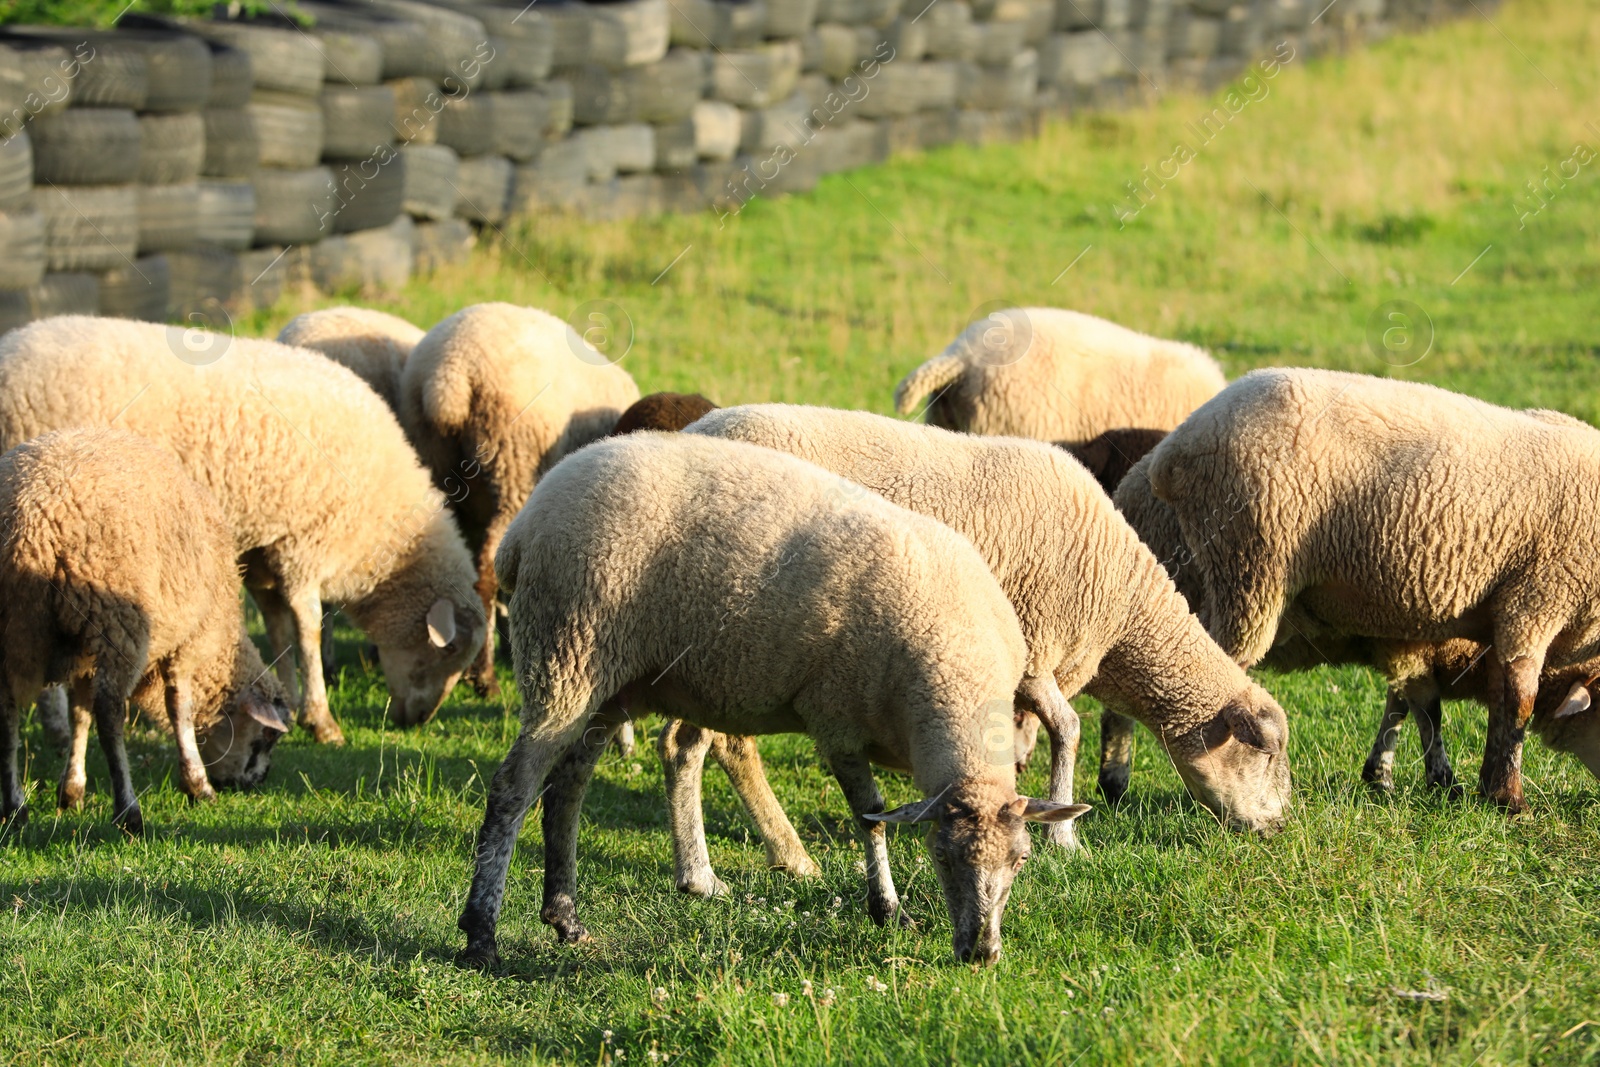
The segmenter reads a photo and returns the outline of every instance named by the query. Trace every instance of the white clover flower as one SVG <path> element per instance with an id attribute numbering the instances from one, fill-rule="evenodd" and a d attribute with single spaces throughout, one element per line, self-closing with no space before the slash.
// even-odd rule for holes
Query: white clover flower
<path id="1" fill-rule="evenodd" d="M 803 996 L 810 997 L 814 996 L 813 983 L 808 979 L 802 979 L 801 992 Z"/>
<path id="2" fill-rule="evenodd" d="M 866 984 L 868 988 L 879 993 L 883 993 L 887 991 L 888 985 L 880 981 L 874 976 L 868 976 Z"/>
<path id="3" fill-rule="evenodd" d="M 657 987 L 652 991 L 651 998 L 657 1008 L 664 1008 L 669 1000 L 670 996 L 667 990 L 663 987 Z"/>
<path id="4" fill-rule="evenodd" d="M 789 997 L 788 993 L 778 992 L 771 996 L 776 1007 L 782 1008 L 787 1006 L 789 1002 Z"/>

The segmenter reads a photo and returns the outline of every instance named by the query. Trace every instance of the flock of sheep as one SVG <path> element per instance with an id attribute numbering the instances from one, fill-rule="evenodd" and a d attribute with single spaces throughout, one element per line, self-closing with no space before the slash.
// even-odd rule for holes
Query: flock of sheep
<path id="1" fill-rule="evenodd" d="M 1512 812 L 1524 809 L 1519 760 L 1527 728 L 1600 775 L 1600 554 L 1600 431 L 1554 411 L 1516 412 L 1419 384 L 1307 369 L 1256 371 L 1229 385 L 1206 353 L 1067 310 L 1010 309 L 981 320 L 903 380 L 894 399 L 902 416 L 925 406 L 927 426 L 851 411 L 776 404 L 718 409 L 700 395 L 640 394 L 631 379 L 557 318 L 535 309 L 483 303 L 423 331 L 380 312 L 345 307 L 301 315 L 275 341 L 221 338 L 196 346 L 193 331 L 98 317 L 48 318 L 0 337 L 0 817 L 22 817 L 28 796 L 18 773 L 19 711 L 35 700 L 68 751 L 57 802 L 81 804 L 91 719 L 111 769 L 114 819 L 132 833 L 143 825 L 122 738 L 128 701 L 172 727 L 187 795 L 258 782 L 292 714 L 322 742 L 343 741 L 328 708 L 323 660 L 324 605 L 338 605 L 377 647 L 397 724 L 425 723 L 460 679 L 493 691 L 495 620 L 506 610 L 523 726 L 491 786 L 462 926 L 467 962 L 489 966 L 512 847 L 534 799 L 543 798 L 544 918 L 565 942 L 587 936 L 575 907 L 578 810 L 600 752 L 639 715 L 657 711 L 678 888 L 704 896 L 727 891 L 710 866 L 699 797 L 706 756 L 724 766 L 777 866 L 801 877 L 818 871 L 766 782 L 753 735 L 803 731 L 838 781 L 864 837 L 869 915 L 903 920 L 889 867 L 884 823 L 923 822 L 962 960 L 994 961 L 1010 884 L 1030 853 L 1029 821 L 1055 846 L 1074 847 L 1078 692 L 1104 704 L 1100 789 L 1113 802 L 1127 790 L 1135 719 L 1155 735 L 1194 797 L 1224 821 L 1263 833 L 1279 827 L 1291 806 L 1287 715 L 1245 669 L 1364 663 L 1386 676 L 1390 695 L 1363 777 L 1387 788 L 1402 719 L 1417 720 L 1430 784 L 1454 784 L 1439 732 L 1442 697 L 1474 698 L 1489 710 L 1481 793 Z M 1051 749 L 1048 797 L 1019 796 L 1015 782 L 1042 725 Z M 886 812 L 871 765 L 908 771 L 923 799 Z M 244 632 L 240 580 L 261 610 L 275 658 L 269 670 Z"/>

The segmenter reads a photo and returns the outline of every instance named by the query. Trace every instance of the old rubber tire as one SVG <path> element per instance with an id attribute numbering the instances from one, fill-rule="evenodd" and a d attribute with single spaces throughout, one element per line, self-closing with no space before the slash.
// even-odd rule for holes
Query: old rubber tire
<path id="1" fill-rule="evenodd" d="M 166 315 L 168 319 L 219 331 L 227 331 L 235 315 L 250 310 L 248 295 L 249 278 L 244 276 L 244 268 L 237 254 L 222 249 L 198 247 L 167 254 L 169 269 L 169 297 Z"/>
<path id="2" fill-rule="evenodd" d="M 209 108 L 242 108 L 248 105 L 254 84 L 250 55 L 242 50 L 217 42 L 208 42 L 212 63 L 212 77 L 210 91 L 205 106 Z"/>
<path id="3" fill-rule="evenodd" d="M 204 124 L 204 158 L 200 174 L 209 177 L 249 177 L 259 169 L 261 150 L 254 117 L 249 108 L 209 108 L 201 113 Z"/>
<path id="4" fill-rule="evenodd" d="M 34 161 L 31 140 L 26 130 L 20 130 L 8 138 L 0 138 L 0 211 L 9 211 L 28 204 L 33 183 Z"/>
<path id="5" fill-rule="evenodd" d="M 315 39 L 298 29 L 286 29 L 235 22 L 208 20 L 195 20 L 184 25 L 206 39 L 240 49 L 250 56 L 254 91 L 279 91 L 314 98 L 321 88 L 324 65 L 323 53 Z"/>
<path id="6" fill-rule="evenodd" d="M 348 233 L 385 227 L 401 215 L 404 198 L 405 169 L 398 151 L 390 149 L 371 159 L 332 166 L 336 192 L 335 214 L 330 225 L 334 233 Z"/>
<path id="7" fill-rule="evenodd" d="M 131 262 L 137 252 L 138 234 L 137 185 L 38 188 L 33 191 L 33 202 L 44 218 L 47 269 L 54 271 L 105 270 Z"/>
<path id="8" fill-rule="evenodd" d="M 281 247 L 271 245 L 237 254 L 250 307 L 256 310 L 270 309 L 281 297 L 289 281 L 289 257 Z"/>
<path id="9" fill-rule="evenodd" d="M 133 265 L 115 268 L 101 275 L 99 281 L 99 314 L 110 317 L 156 322 L 165 321 L 170 295 L 170 267 L 166 255 L 140 256 Z"/>
<path id="10" fill-rule="evenodd" d="M 374 37 L 363 33 L 320 27 L 314 32 L 324 52 L 324 90 L 329 86 L 353 87 L 378 85 L 383 75 L 383 47 Z"/>
<path id="11" fill-rule="evenodd" d="M 71 104 L 76 107 L 144 109 L 149 93 L 149 65 L 144 52 L 123 42 L 119 36 L 92 30 L 74 32 L 56 28 L 40 28 L 20 31 L 13 43 L 53 45 L 78 58 L 72 82 Z"/>
<path id="12" fill-rule="evenodd" d="M 335 236 L 307 249 L 313 283 L 327 292 L 382 290 L 391 291 L 403 287 L 411 276 L 413 260 L 413 224 L 409 218 L 401 217 L 388 226 Z"/>
<path id="13" fill-rule="evenodd" d="M 382 78 L 386 80 L 423 75 L 427 72 L 428 30 L 413 20 L 395 17 L 366 4 L 354 5 L 323 3 L 316 0 L 298 0 L 297 8 L 315 18 L 317 30 L 337 30 L 371 37 L 379 43 L 382 57 Z"/>
<path id="14" fill-rule="evenodd" d="M 329 85 L 324 88 L 320 101 L 323 118 L 323 138 L 322 155 L 325 160 L 363 160 L 371 158 L 382 148 L 392 146 L 394 139 L 393 121 L 396 104 L 394 90 L 385 85 L 357 87 L 342 85 Z"/>
<path id="15" fill-rule="evenodd" d="M 437 85 L 426 79 L 417 77 L 406 77 L 385 82 L 394 94 L 395 108 L 390 124 L 393 135 L 399 142 L 411 144 L 436 144 L 438 112 L 445 104 Z"/>
<path id="16" fill-rule="evenodd" d="M 249 249 L 253 239 L 256 197 L 253 184 L 248 181 L 200 181 L 197 203 L 198 226 L 197 237 L 198 243 L 234 250 Z"/>
<path id="17" fill-rule="evenodd" d="M 149 112 L 196 111 L 208 105 L 212 90 L 214 66 L 211 50 L 204 41 L 189 34 L 128 30 L 120 30 L 110 37 L 124 47 L 135 49 L 143 53 L 147 66 L 147 93 L 142 110 Z"/>
<path id="18" fill-rule="evenodd" d="M 256 201 L 253 239 L 259 244 L 297 244 L 320 239 L 328 233 L 326 226 L 335 206 L 335 190 L 333 176 L 327 167 L 318 167 L 294 170 L 263 168 L 254 178 Z"/>
<path id="19" fill-rule="evenodd" d="M 476 236 L 472 228 L 465 220 L 451 218 L 432 222 L 420 222 L 415 225 L 413 272 L 416 277 L 432 273 L 441 267 L 466 259 L 476 242 Z"/>
<path id="20" fill-rule="evenodd" d="M 44 218 L 37 210 L 27 207 L 20 210 L 0 212 L 0 289 L 24 289 L 39 283 L 45 272 Z"/>
<path id="21" fill-rule="evenodd" d="M 186 248 L 198 243 L 199 215 L 197 209 L 200 185 L 194 181 L 185 183 L 140 186 L 138 192 L 138 249 L 140 255 Z"/>
<path id="22" fill-rule="evenodd" d="M 456 183 L 458 197 L 454 214 L 471 221 L 496 225 L 505 218 L 514 170 L 513 163 L 501 156 L 481 156 L 476 158 L 461 160 Z"/>
<path id="23" fill-rule="evenodd" d="M 93 315 L 99 312 L 99 278 L 93 273 L 72 272 L 46 274 L 38 284 L 22 290 L 0 290 L 0 332 L 47 317 L 72 314 Z"/>
<path id="24" fill-rule="evenodd" d="M 73 83 L 69 72 L 77 65 L 68 50 L 58 45 L 41 42 L 11 40 L 7 42 L 10 61 L 20 75 L 20 85 L 25 86 L 24 96 L 31 99 L 28 107 L 34 118 L 57 115 L 67 108 L 72 99 Z"/>
<path id="25" fill-rule="evenodd" d="M 259 162 L 262 166 L 290 169 L 304 169 L 315 165 L 321 158 L 324 135 L 322 111 L 316 99 L 289 94 L 256 92 L 249 106 L 259 144 Z"/>
<path id="26" fill-rule="evenodd" d="M 131 182 L 138 179 L 141 137 L 140 123 L 130 109 L 71 108 L 58 114 L 35 119 L 31 126 L 35 181 L 44 184 L 95 186 Z"/>
<path id="27" fill-rule="evenodd" d="M 169 185 L 195 181 L 198 177 L 205 159 L 205 122 L 200 112 L 181 112 L 169 114 L 149 114 L 138 117 L 141 134 L 138 177 L 140 182 L 153 185 Z"/>
<path id="28" fill-rule="evenodd" d="M 548 106 L 545 96 L 537 91 L 523 90 L 509 90 L 484 95 L 490 104 L 493 153 L 521 162 L 534 158 L 543 146 L 544 130 L 548 123 Z"/>
<path id="29" fill-rule="evenodd" d="M 484 155 L 492 150 L 494 144 L 493 113 L 487 94 L 472 94 L 445 99 L 443 107 L 436 120 L 436 142 L 451 148 L 464 157 Z"/>
<path id="30" fill-rule="evenodd" d="M 457 195 L 456 189 L 460 159 L 453 150 L 445 146 L 413 144 L 401 147 L 399 153 L 403 176 L 402 206 L 404 211 L 416 218 L 437 220 L 450 218 L 453 214 Z"/>

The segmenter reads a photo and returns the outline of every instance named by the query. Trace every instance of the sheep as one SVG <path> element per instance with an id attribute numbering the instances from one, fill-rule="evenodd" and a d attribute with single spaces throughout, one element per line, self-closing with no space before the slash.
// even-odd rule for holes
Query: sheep
<path id="1" fill-rule="evenodd" d="M 1046 699 L 1033 686 L 1071 696 L 1082 690 L 1137 717 L 1161 734 L 1182 777 L 1201 802 L 1218 814 L 1256 830 L 1272 830 L 1281 820 L 1288 801 L 1287 728 L 1282 710 L 1208 639 L 1155 560 L 1082 467 L 1058 449 L 1033 441 L 973 437 L 863 413 L 782 405 L 754 405 L 713 411 L 685 431 L 753 443 L 791 453 L 871 489 L 893 503 L 939 520 L 973 541 L 1016 608 L 1029 649 L 1027 680 L 1019 694 L 1033 697 L 1052 742 L 1051 800 L 1070 800 L 1079 722 L 1068 703 Z M 1073 836 L 1057 832 L 1051 840 L 1070 847 Z"/>
<path id="2" fill-rule="evenodd" d="M 742 734 L 801 731 L 810 735 L 850 804 L 866 848 L 869 913 L 879 925 L 900 914 L 885 847 L 885 822 L 935 822 L 928 842 L 950 914 L 957 957 L 991 962 L 1000 952 L 999 923 L 1013 877 L 1030 851 L 1025 821 L 1074 820 L 1088 808 L 1017 796 L 1012 764 L 1011 711 L 1027 655 L 1015 614 L 982 560 L 960 535 L 815 467 L 771 450 L 698 436 L 650 433 L 599 441 L 567 458 L 546 475 L 512 525 L 496 557 L 497 575 L 511 602 L 513 656 L 522 693 L 522 728 L 491 784 L 470 893 L 459 924 L 468 937 L 463 963 L 494 965 L 495 932 L 512 846 L 534 796 L 543 783 L 545 889 L 541 916 L 565 943 L 587 936 L 574 908 L 577 814 L 604 737 L 623 719 L 654 708 L 708 728 Z M 910 772 L 923 799 L 886 813 L 868 761 Z"/>
<path id="3" fill-rule="evenodd" d="M 611 431 L 613 437 L 643 430 L 676 431 L 682 429 L 710 411 L 715 410 L 717 406 L 701 394 L 686 394 L 659 392 L 644 396 L 624 411 Z"/>
<path id="4" fill-rule="evenodd" d="M 910 415 L 930 394 L 925 420 L 932 425 L 986 435 L 1019 436 L 1076 445 L 1107 431 L 1128 426 L 1170 430 L 1226 384 L 1220 366 L 1201 349 L 1184 343 L 1150 337 L 1086 314 L 1055 308 L 1017 308 L 997 312 L 973 323 L 941 353 L 911 371 L 896 387 L 893 404 L 900 415 Z"/>
<path id="5" fill-rule="evenodd" d="M 9 447 L 53 428 L 118 425 L 139 433 L 174 452 L 191 477 L 212 492 L 228 518 L 252 596 L 260 606 L 275 649 L 299 648 L 304 684 L 300 721 L 322 742 L 341 743 L 342 733 L 329 713 L 320 660 L 322 604 L 337 603 L 375 642 L 392 698 L 390 715 L 403 725 L 432 717 L 473 655 L 486 627 L 481 605 L 473 592 L 471 559 L 440 494 L 433 488 L 390 411 L 356 375 L 316 353 L 258 340 L 114 319 L 68 316 L 37 321 L 0 337 L 0 447 Z M 292 658 L 284 655 L 277 665 L 287 684 L 293 680 Z"/>
<path id="6" fill-rule="evenodd" d="M 1600 672 L 1600 563 L 1592 549 L 1600 535 L 1600 432 L 1569 418 L 1512 411 L 1425 385 L 1317 370 L 1269 370 L 1246 375 L 1205 405 L 1150 453 L 1147 475 L 1152 494 L 1173 509 L 1204 591 L 1201 619 L 1228 654 L 1244 665 L 1259 663 L 1272 647 L 1281 621 L 1294 605 L 1327 633 L 1390 642 L 1470 641 L 1484 647 L 1489 730 L 1479 782 L 1481 794 L 1513 814 L 1526 810 L 1520 771 L 1522 740 L 1528 725 L 1589 763 L 1600 751 L 1600 711 L 1592 709 L 1591 679 Z M 1553 683 L 1567 686 L 1565 693 L 1543 694 Z"/>
<path id="7" fill-rule="evenodd" d="M 425 331 L 396 316 L 368 308 L 342 306 L 304 313 L 289 322 L 277 335 L 278 343 L 317 351 L 349 369 L 369 385 L 392 410 L 398 412 L 400 381 L 407 358 Z"/>
<path id="8" fill-rule="evenodd" d="M 545 312 L 501 302 L 470 306 L 438 323 L 416 345 L 401 377 L 400 414 L 437 485 L 448 495 L 476 556 L 478 593 L 486 616 L 493 619 L 497 590 L 492 560 L 505 531 L 542 474 L 568 453 L 612 431 L 621 413 L 640 397 L 628 373 L 610 363 L 567 324 Z M 494 667 L 494 631 L 492 626 L 467 679 L 485 696 L 499 692 Z"/>
<path id="9" fill-rule="evenodd" d="M 0 799 L 0 818 L 25 818 L 25 798 L 17 768 L 19 711 L 48 683 L 70 685 L 72 732 L 69 758 L 57 792 L 61 808 L 79 807 L 86 787 L 85 758 L 90 715 L 95 721 L 112 779 L 114 821 L 132 834 L 144 827 L 123 741 L 124 713 L 130 698 L 151 716 L 168 717 L 178 749 L 181 787 L 194 802 L 215 799 L 212 782 L 254 784 L 265 775 L 272 745 L 288 728 L 288 704 L 244 631 L 232 536 L 218 503 L 164 450 L 125 430 L 81 429 L 47 433 L 0 456 Z"/>

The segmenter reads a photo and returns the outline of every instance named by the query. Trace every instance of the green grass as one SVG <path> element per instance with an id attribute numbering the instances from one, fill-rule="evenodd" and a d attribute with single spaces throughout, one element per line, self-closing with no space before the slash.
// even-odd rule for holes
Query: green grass
<path id="1" fill-rule="evenodd" d="M 893 835 L 897 879 L 920 929 L 879 931 L 868 922 L 845 808 L 802 738 L 763 741 L 774 785 L 826 875 L 804 884 L 770 873 L 721 774 L 707 775 L 709 843 L 731 899 L 699 902 L 673 892 L 658 763 L 649 747 L 603 761 L 584 814 L 581 908 L 595 943 L 560 949 L 538 921 L 541 845 L 531 826 L 513 867 L 500 939 L 508 973 L 490 978 L 451 964 L 485 782 L 511 741 L 515 710 L 458 693 L 428 728 L 403 733 L 383 728 L 381 680 L 352 664 L 333 701 L 351 743 L 337 752 L 289 737 L 264 788 L 190 810 L 172 782 L 169 750 L 152 734 L 133 741 L 149 834 L 138 842 L 111 833 L 103 766 L 93 755 L 88 811 L 58 818 L 48 808 L 58 761 L 28 732 L 29 775 L 41 783 L 33 822 L 0 842 L 0 1060 L 7 1062 L 649 1062 L 652 1050 L 689 1063 L 1484 1063 L 1600 1062 L 1600 789 L 1575 761 L 1528 746 L 1529 820 L 1423 789 L 1415 732 L 1406 730 L 1392 798 L 1370 797 L 1357 777 L 1383 697 L 1375 676 L 1352 668 L 1262 679 L 1292 714 L 1297 818 L 1268 842 L 1223 831 L 1192 803 L 1151 743 L 1140 747 L 1129 802 L 1084 819 L 1082 855 L 1036 857 L 1016 883 L 1000 965 L 978 972 L 951 962 L 948 923 L 914 832 Z M 1388 371 L 1364 340 L 1372 309 L 1394 298 L 1419 304 L 1435 325 L 1432 350 L 1402 373 L 1514 405 L 1546 404 L 1600 422 L 1600 368 L 1593 325 L 1600 260 L 1600 197 L 1590 164 L 1520 231 L 1511 205 L 1524 183 L 1600 137 L 1586 119 L 1600 93 L 1600 8 L 1530 0 L 1495 15 L 1316 64 L 1296 60 L 1124 230 L 1110 207 L 1209 104 L 1192 97 L 1052 126 L 1038 142 L 978 151 L 958 147 L 825 181 L 815 194 L 752 206 L 720 227 L 712 215 L 604 225 L 545 219 L 513 229 L 465 265 L 373 302 L 427 325 L 466 303 L 502 297 L 563 312 L 600 298 L 623 306 L 636 327 L 626 365 L 646 388 L 699 388 L 724 403 L 775 398 L 886 410 L 892 383 L 990 301 L 1067 305 L 1214 347 L 1232 372 L 1282 362 Z M 1475 778 L 1484 713 L 1452 705 L 1446 735 L 1463 779 Z M 1096 716 L 1087 714 L 1079 780 L 1092 803 Z M 264 333 L 320 299 L 306 297 L 239 327 Z M 910 798 L 908 782 L 883 776 L 892 803 Z"/>

